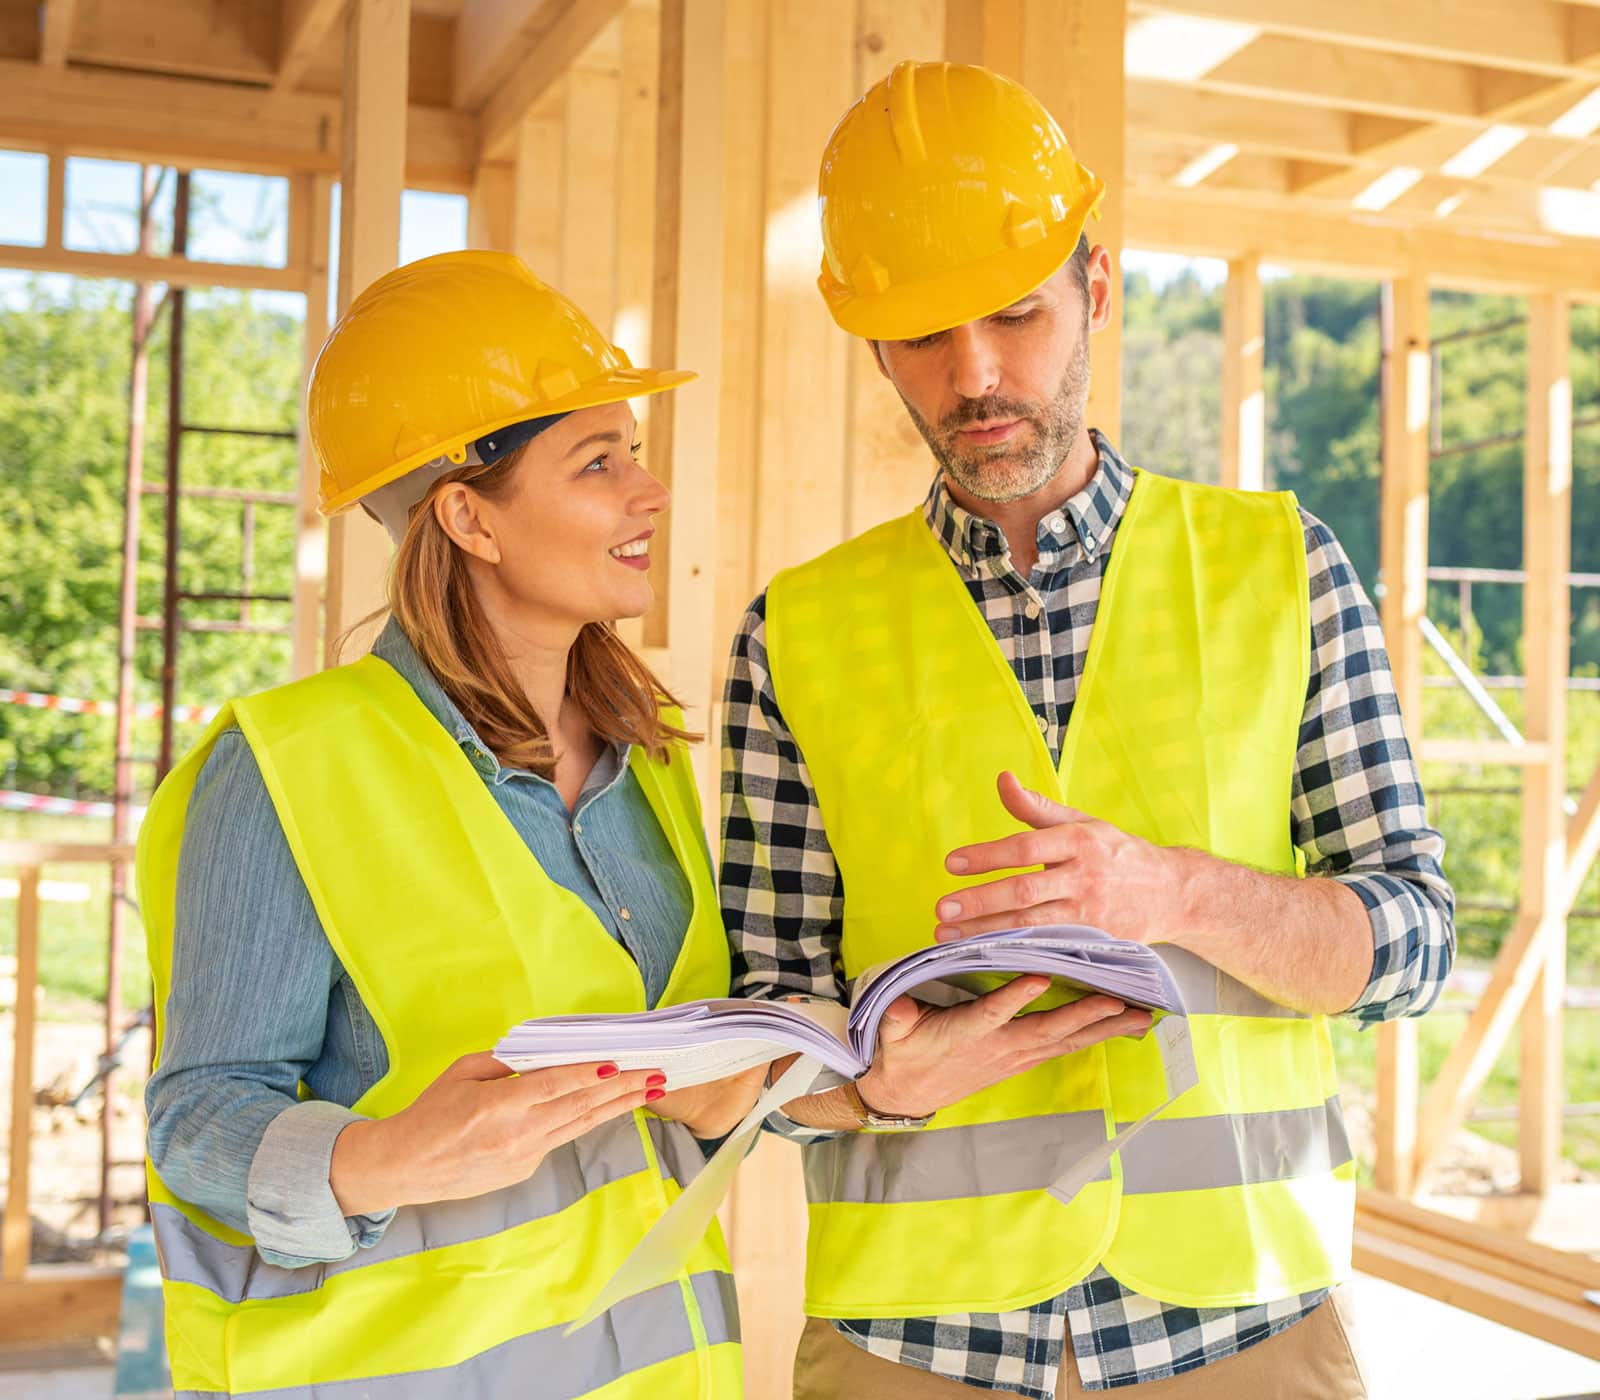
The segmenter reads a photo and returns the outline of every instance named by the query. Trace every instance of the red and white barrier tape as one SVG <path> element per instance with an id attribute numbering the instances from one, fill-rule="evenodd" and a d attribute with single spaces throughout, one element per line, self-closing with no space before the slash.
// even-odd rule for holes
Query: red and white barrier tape
<path id="1" fill-rule="evenodd" d="M 81 801 L 30 793 L 0 789 L 0 810 L 78 817 L 107 818 L 113 816 L 114 804 L 108 801 Z M 140 805 L 131 808 L 132 816 L 141 817 L 145 809 Z"/>
<path id="2" fill-rule="evenodd" d="M 115 715 L 116 705 L 114 701 L 95 700 L 0 688 L 0 703 L 14 704 L 32 708 L 49 709 L 67 713 L 91 715 Z M 219 707 L 187 705 L 175 707 L 175 717 L 178 722 L 209 722 L 219 711 Z M 159 717 L 163 706 L 154 702 L 145 702 L 134 705 L 134 717 L 143 719 Z"/>

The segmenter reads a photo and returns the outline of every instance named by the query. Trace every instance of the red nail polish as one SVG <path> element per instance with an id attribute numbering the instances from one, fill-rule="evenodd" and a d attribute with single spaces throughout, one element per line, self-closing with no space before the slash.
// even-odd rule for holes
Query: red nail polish
<path id="1" fill-rule="evenodd" d="M 646 1088 L 656 1088 L 666 1085 L 667 1079 L 664 1073 L 656 1072 L 651 1074 L 647 1077 L 646 1084 Z"/>
<path id="2" fill-rule="evenodd" d="M 616 1076 L 619 1072 L 618 1066 L 614 1064 L 608 1063 L 599 1066 L 597 1070 L 597 1074 L 600 1079 L 609 1079 Z"/>
<path id="3" fill-rule="evenodd" d="M 650 1088 L 645 1095 L 646 1102 L 653 1102 L 665 1097 L 665 1091 L 660 1088 Z"/>

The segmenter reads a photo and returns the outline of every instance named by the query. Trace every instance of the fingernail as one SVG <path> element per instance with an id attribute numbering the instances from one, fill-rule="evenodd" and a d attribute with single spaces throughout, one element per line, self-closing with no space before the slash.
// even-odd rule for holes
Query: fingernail
<path id="1" fill-rule="evenodd" d="M 645 1096 L 646 1102 L 653 1102 L 665 1097 L 665 1090 L 658 1088 L 653 1088 L 648 1090 Z"/>
<path id="2" fill-rule="evenodd" d="M 953 873 L 960 874 L 965 873 L 969 868 L 969 860 L 963 855 L 951 855 L 946 860 L 947 869 Z"/>
<path id="3" fill-rule="evenodd" d="M 938 905 L 937 912 L 942 919 L 953 919 L 959 917 L 961 913 L 961 903 L 955 899 L 945 899 Z"/>
<path id="4" fill-rule="evenodd" d="M 937 941 L 946 941 L 957 936 L 957 932 L 954 927 L 946 925 L 939 925 L 935 931 L 935 936 Z"/>
<path id="5" fill-rule="evenodd" d="M 597 1076 L 601 1079 L 608 1079 L 616 1076 L 619 1072 L 618 1066 L 614 1064 L 608 1063 L 599 1066 L 597 1070 Z"/>
<path id="6" fill-rule="evenodd" d="M 651 1074 L 647 1077 L 646 1084 L 647 1088 L 657 1088 L 666 1084 L 667 1078 L 664 1073 L 656 1072 Z"/>

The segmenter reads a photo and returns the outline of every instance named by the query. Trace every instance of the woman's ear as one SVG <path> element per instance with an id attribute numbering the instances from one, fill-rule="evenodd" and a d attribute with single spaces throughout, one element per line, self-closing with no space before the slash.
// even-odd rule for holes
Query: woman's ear
<path id="1" fill-rule="evenodd" d="M 501 563 L 501 551 L 492 525 L 483 508 L 485 499 L 464 483 L 454 481 L 436 494 L 432 506 L 438 524 L 450 540 L 468 554 L 489 564 Z"/>

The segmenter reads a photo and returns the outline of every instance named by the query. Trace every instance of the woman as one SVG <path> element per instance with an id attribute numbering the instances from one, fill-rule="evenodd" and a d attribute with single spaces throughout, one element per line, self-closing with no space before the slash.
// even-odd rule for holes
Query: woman
<path id="1" fill-rule="evenodd" d="M 676 387 L 691 374 L 634 369 L 576 309 L 509 255 L 469 252 L 429 258 L 379 279 L 336 325 L 313 370 L 307 413 L 327 514 L 360 502 L 396 539 L 388 623 L 369 658 L 230 705 L 157 793 L 141 833 L 138 868 L 158 1006 L 159 1065 L 148 1089 L 151 1204 L 164 1269 L 169 1348 L 177 1393 L 374 1397 L 738 1396 L 740 1368 L 730 1263 L 714 1227 L 679 1280 L 625 1302 L 568 1338 L 564 1331 L 702 1161 L 695 1140 L 722 1136 L 753 1104 L 763 1070 L 668 1095 L 662 1075 L 595 1063 L 513 1076 L 486 1051 L 512 1023 L 532 1015 L 628 1010 L 728 992 L 729 969 L 680 712 L 610 625 L 650 608 L 649 540 L 668 493 L 638 463 L 627 399 Z"/>

